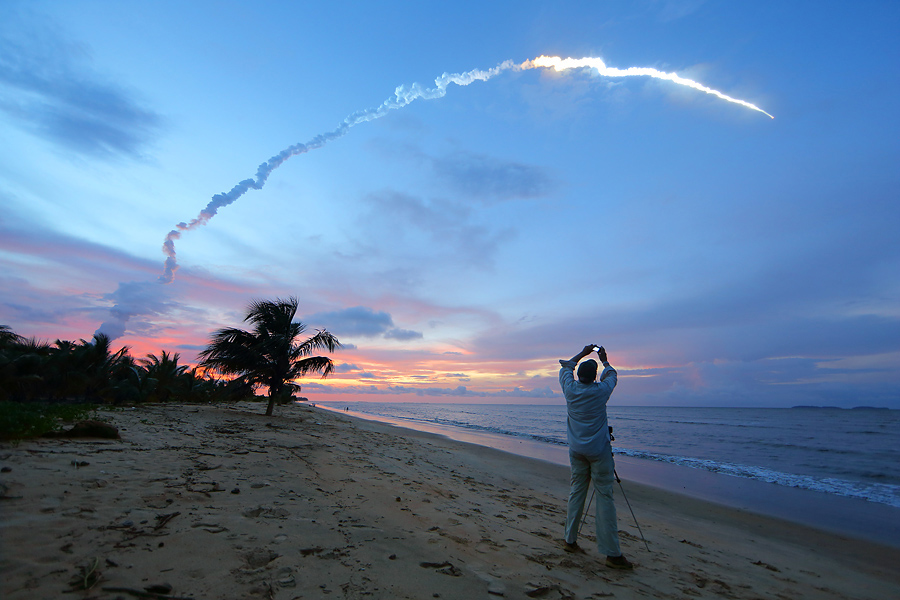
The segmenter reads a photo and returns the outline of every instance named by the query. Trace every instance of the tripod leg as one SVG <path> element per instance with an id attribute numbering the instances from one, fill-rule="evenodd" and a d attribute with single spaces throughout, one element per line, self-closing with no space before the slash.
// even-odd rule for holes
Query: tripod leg
<path id="1" fill-rule="evenodd" d="M 648 552 L 650 552 L 649 546 L 643 534 L 626 494 L 625 493 L 624 488 L 618 475 L 614 470 L 615 479 L 618 482 L 624 498 L 629 509 L 632 515 L 633 519 Z"/>
<path id="2" fill-rule="evenodd" d="M 594 497 L 594 489 L 592 485 L 591 495 L 588 502 L 587 506 L 585 509 L 583 519 L 579 528 L 578 533 L 580 537 L 580 532 L 583 527 L 590 510 L 591 503 Z"/>

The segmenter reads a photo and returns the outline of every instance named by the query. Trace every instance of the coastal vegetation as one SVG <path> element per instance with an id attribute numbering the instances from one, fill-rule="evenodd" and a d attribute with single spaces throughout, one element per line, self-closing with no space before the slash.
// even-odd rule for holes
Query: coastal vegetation
<path id="1" fill-rule="evenodd" d="M 251 332 L 228 327 L 215 332 L 208 347 L 200 354 L 201 362 L 195 366 L 180 363 L 180 354 L 165 351 L 140 358 L 133 357 L 127 346 L 114 350 L 109 336 L 97 332 L 90 340 L 71 341 L 58 339 L 51 343 L 21 336 L 6 325 L 0 325 L 0 438 L 13 439 L 44 434 L 58 427 L 62 422 L 85 417 L 97 407 L 131 405 L 148 402 L 218 402 L 257 398 L 256 392 L 266 387 L 268 403 L 266 414 L 271 415 L 276 402 L 289 402 L 300 388 L 295 379 L 311 373 L 321 373 L 324 378 L 333 371 L 331 358 L 312 355 L 317 350 L 333 351 L 341 345 L 335 336 L 323 330 L 305 340 L 299 340 L 307 326 L 294 320 L 298 302 L 295 297 L 287 300 L 257 301 L 250 305 L 245 321 L 253 325 Z"/>
<path id="2" fill-rule="evenodd" d="M 5 401 L 0 403 L 0 440 L 16 440 L 24 438 L 41 436 L 57 429 L 61 423 L 67 423 L 92 417 L 96 406 L 88 404 L 70 404 L 35 402 L 15 402 Z"/>
<path id="3" fill-rule="evenodd" d="M 179 364 L 180 354 L 162 351 L 159 356 L 152 354 L 138 360 L 131 356 L 127 346 L 113 351 L 110 338 L 102 333 L 95 334 L 90 341 L 82 339 L 76 342 L 58 339 L 52 343 L 22 337 L 6 326 L 0 326 L 0 402 L 105 404 L 114 405 L 170 400 L 176 397 L 183 401 L 208 401 L 227 398 L 243 390 L 230 382 L 216 379 L 198 369 Z"/>

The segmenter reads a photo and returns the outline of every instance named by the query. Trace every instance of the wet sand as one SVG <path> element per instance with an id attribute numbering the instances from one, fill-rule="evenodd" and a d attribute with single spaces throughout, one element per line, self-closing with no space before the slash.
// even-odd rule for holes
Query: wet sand
<path id="1" fill-rule="evenodd" d="M 567 554 L 560 547 L 569 474 L 564 466 L 300 405 L 277 407 L 275 417 L 264 417 L 259 403 L 226 407 L 161 405 L 104 413 L 121 430 L 122 441 L 46 439 L 0 446 L 0 527 L 0 596 L 6 600 L 58 598 L 63 592 L 91 586 L 69 598 L 135 598 L 149 586 L 160 585 L 157 597 L 209 599 L 252 598 L 747 598 L 896 598 L 900 583 L 900 551 L 625 481 L 652 552 L 647 552 L 622 498 L 617 496 L 623 551 L 637 566 L 633 573 L 607 569 L 594 546 L 590 517 L 582 533 L 583 554 Z"/>

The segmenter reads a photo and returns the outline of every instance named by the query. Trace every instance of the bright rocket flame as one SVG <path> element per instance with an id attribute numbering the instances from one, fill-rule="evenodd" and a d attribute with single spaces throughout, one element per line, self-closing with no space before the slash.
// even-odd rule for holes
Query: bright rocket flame
<path id="1" fill-rule="evenodd" d="M 645 67 L 630 67 L 626 69 L 621 69 L 607 66 L 602 59 L 585 57 L 580 59 L 553 57 L 543 55 L 535 59 L 522 63 L 520 69 L 551 68 L 557 71 L 562 71 L 575 68 L 595 68 L 601 76 L 612 77 L 643 76 L 666 80 L 710 94 L 714 95 L 721 99 L 743 106 L 762 113 L 774 119 L 774 116 L 755 105 L 746 101 L 731 97 L 721 92 L 703 85 L 697 82 L 680 76 L 674 73 L 663 72 L 656 69 Z"/>
<path id="2" fill-rule="evenodd" d="M 379 106 L 350 114 L 335 130 L 318 135 L 306 143 L 299 143 L 288 147 L 259 166 L 255 177 L 240 181 L 228 192 L 216 194 L 198 216 L 190 221 L 178 223 L 174 229 L 167 234 L 163 246 L 163 251 L 166 256 L 164 272 L 159 278 L 160 283 L 171 283 L 178 268 L 176 257 L 175 242 L 183 233 L 204 225 L 217 214 L 218 209 L 231 204 L 251 189 L 261 190 L 271 173 L 290 157 L 317 149 L 344 135 L 354 126 L 383 117 L 392 110 L 400 109 L 420 98 L 428 100 L 444 97 L 450 83 L 465 86 L 476 81 L 486 81 L 506 70 L 523 70 L 539 68 L 550 68 L 560 71 L 576 68 L 594 68 L 600 75 L 609 77 L 646 76 L 666 80 L 704 92 L 762 113 L 774 119 L 772 115 L 751 103 L 734 98 L 689 79 L 651 68 L 635 67 L 624 69 L 608 67 L 601 58 L 583 58 L 579 59 L 542 56 L 518 65 L 508 60 L 489 70 L 476 69 L 462 73 L 446 73 L 435 79 L 435 88 L 426 88 L 415 82 L 410 86 L 401 85 L 395 89 L 394 96 L 387 99 Z"/>

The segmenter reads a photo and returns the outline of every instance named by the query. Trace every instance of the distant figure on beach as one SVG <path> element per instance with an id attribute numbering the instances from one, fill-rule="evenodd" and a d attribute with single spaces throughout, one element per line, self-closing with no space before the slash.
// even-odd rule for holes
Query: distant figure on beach
<path id="1" fill-rule="evenodd" d="M 607 418 L 606 405 L 617 383 L 617 372 L 608 362 L 605 348 L 590 344 L 569 360 L 560 360 L 559 380 L 567 405 L 567 432 L 571 469 L 571 486 L 567 510 L 564 549 L 569 552 L 582 551 L 576 543 L 589 484 L 593 480 L 596 497 L 595 523 L 598 551 L 606 556 L 606 566 L 618 569 L 632 569 L 633 565 L 622 555 L 619 542 L 616 510 L 613 499 L 614 465 Z M 577 381 L 573 373 L 580 360 L 596 350 L 604 368 L 597 382 L 598 362 L 592 359 L 582 362 L 577 371 Z"/>

